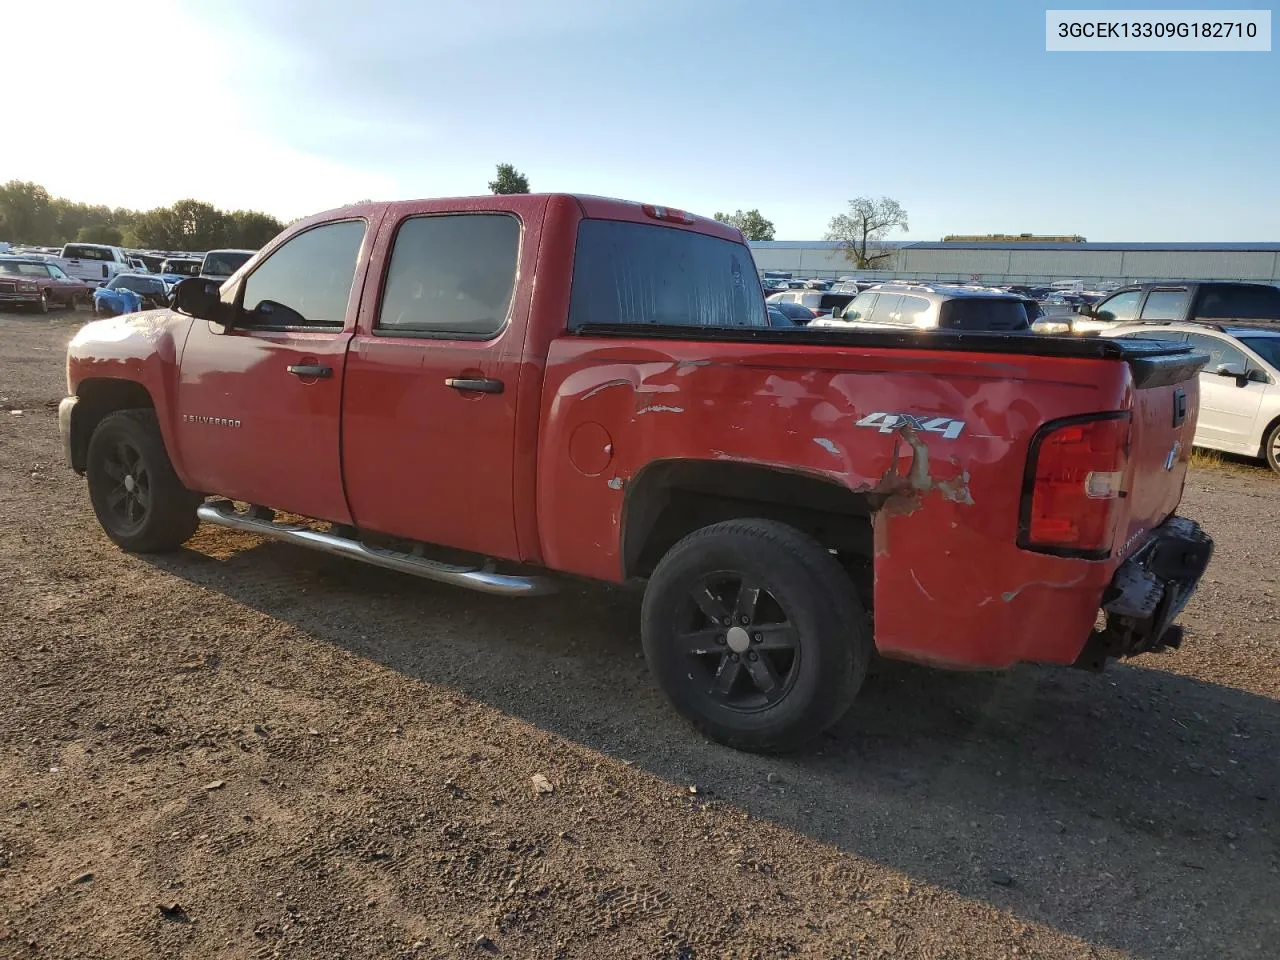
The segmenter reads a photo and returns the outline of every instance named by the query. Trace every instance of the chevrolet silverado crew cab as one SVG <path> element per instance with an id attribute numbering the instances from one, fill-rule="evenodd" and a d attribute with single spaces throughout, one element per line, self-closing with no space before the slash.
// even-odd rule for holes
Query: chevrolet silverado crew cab
<path id="1" fill-rule="evenodd" d="M 1183 343 L 954 331 L 771 329 L 752 257 L 737 229 L 672 208 L 569 195 L 518 195 L 353 205 L 293 224 L 221 284 L 195 277 L 177 285 L 172 307 L 86 324 L 68 346 L 68 394 L 58 413 L 65 449 L 109 538 L 128 551 L 176 549 L 203 521 L 490 593 L 519 596 L 552 590 L 557 572 L 608 581 L 645 580 L 641 641 L 655 680 L 681 713 L 716 739 L 746 749 L 792 748 L 834 722 L 851 705 L 873 652 L 949 668 L 1004 668 L 1021 661 L 1090 665 L 1179 643 L 1176 617 L 1202 576 L 1213 545 L 1194 523 L 1176 516 L 1194 430 L 1203 355 Z"/>

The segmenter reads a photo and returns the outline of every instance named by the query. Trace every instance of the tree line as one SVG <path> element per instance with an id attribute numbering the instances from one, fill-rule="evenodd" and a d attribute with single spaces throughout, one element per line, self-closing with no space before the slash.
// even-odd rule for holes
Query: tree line
<path id="1" fill-rule="evenodd" d="M 898 202 L 890 198 L 858 197 L 848 202 L 848 211 L 831 218 L 824 239 L 841 242 L 847 260 L 859 269 L 874 269 L 893 255 L 883 244 L 888 233 L 895 228 L 906 232 L 908 228 L 908 215 Z M 762 216 L 758 209 L 744 211 L 740 209 L 731 214 L 716 211 L 714 219 L 738 228 L 748 242 L 773 240 L 775 236 L 774 224 Z"/>
<path id="2" fill-rule="evenodd" d="M 258 249 L 283 229 L 284 224 L 269 214 L 246 210 L 223 211 L 210 204 L 192 199 L 181 200 L 169 206 L 143 211 L 80 203 L 53 196 L 42 186 L 32 182 L 13 180 L 0 187 L 0 240 L 37 245 L 57 246 L 72 241 L 112 244 L 144 249 L 201 251 L 223 247 Z"/>

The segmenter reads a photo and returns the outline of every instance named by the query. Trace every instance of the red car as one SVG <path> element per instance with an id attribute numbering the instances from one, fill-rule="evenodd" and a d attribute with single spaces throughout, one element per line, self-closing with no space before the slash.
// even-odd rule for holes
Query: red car
<path id="1" fill-rule="evenodd" d="M 27 306 L 45 314 L 55 307 L 75 308 L 79 303 L 92 299 L 92 287 L 69 276 L 56 264 L 37 259 L 3 255 L 0 259 L 0 305 Z"/>
<path id="2" fill-rule="evenodd" d="M 69 465 L 87 475 L 89 496 L 106 535 L 128 551 L 176 549 L 202 520 L 484 592 L 520 596 L 554 589 L 553 571 L 610 581 L 647 579 L 640 634 L 652 674 L 677 709 L 711 736 L 740 748 L 791 748 L 831 725 L 852 703 L 873 652 L 950 668 L 1002 668 L 1023 660 L 1097 667 L 1109 659 L 1179 645 L 1178 615 L 1208 564 L 1213 541 L 1176 512 L 1191 451 L 1203 354 L 1167 342 L 960 331 L 770 329 L 752 255 L 737 229 L 672 208 L 561 194 L 361 204 L 296 222 L 222 285 L 194 277 L 178 284 L 173 309 L 89 323 L 68 346 L 69 391 L 58 416 Z M 277 519 L 276 510 L 314 519 L 307 523 Z"/>

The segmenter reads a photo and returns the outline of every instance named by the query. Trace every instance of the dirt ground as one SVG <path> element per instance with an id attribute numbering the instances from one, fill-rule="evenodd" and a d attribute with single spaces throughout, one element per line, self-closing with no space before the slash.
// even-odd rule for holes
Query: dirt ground
<path id="1" fill-rule="evenodd" d="M 1099 675 L 1029 666 L 1001 675 L 943 673 L 880 663 L 850 715 L 812 750 L 780 760 L 743 755 L 705 741 L 674 716 L 650 683 L 639 646 L 635 593 L 574 584 L 556 598 L 493 599 L 218 529 L 202 529 L 183 552 L 153 559 L 121 554 L 97 528 L 82 482 L 61 464 L 54 407 L 64 391 L 63 350 L 84 313 L 47 316 L 0 315 L 0 958 L 256 957 L 331 958 L 539 957 L 1256 958 L 1280 952 L 1280 627 L 1277 623 L 1280 480 L 1243 461 L 1191 475 L 1183 508 L 1215 536 L 1219 549 L 1204 586 L 1183 617 L 1189 633 L 1180 652 L 1142 658 Z M 532 775 L 545 775 L 554 792 L 536 793 Z"/>

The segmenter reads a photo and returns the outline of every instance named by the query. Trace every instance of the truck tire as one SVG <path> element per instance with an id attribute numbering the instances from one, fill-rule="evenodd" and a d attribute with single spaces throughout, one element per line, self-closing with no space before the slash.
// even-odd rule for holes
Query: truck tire
<path id="1" fill-rule="evenodd" d="M 854 586 L 834 556 L 811 537 L 785 524 L 763 519 L 740 519 L 707 526 L 683 538 L 661 559 L 647 587 L 642 604 L 642 644 L 658 685 L 681 714 L 710 737 L 730 747 L 773 753 L 793 749 L 821 733 L 848 710 L 864 677 L 873 644 Z"/>
<path id="2" fill-rule="evenodd" d="M 89 441 L 86 463 L 86 473 L 91 501 L 97 518 L 109 538 L 120 547 L 131 552 L 157 552 L 176 549 L 190 537 L 198 525 L 196 513 L 201 497 L 183 486 L 167 454 L 154 411 L 149 409 L 130 409 L 109 414 L 98 424 Z"/>
<path id="3" fill-rule="evenodd" d="M 1263 443 L 1263 457 L 1270 468 L 1280 475 L 1280 421 L 1268 431 Z"/>

